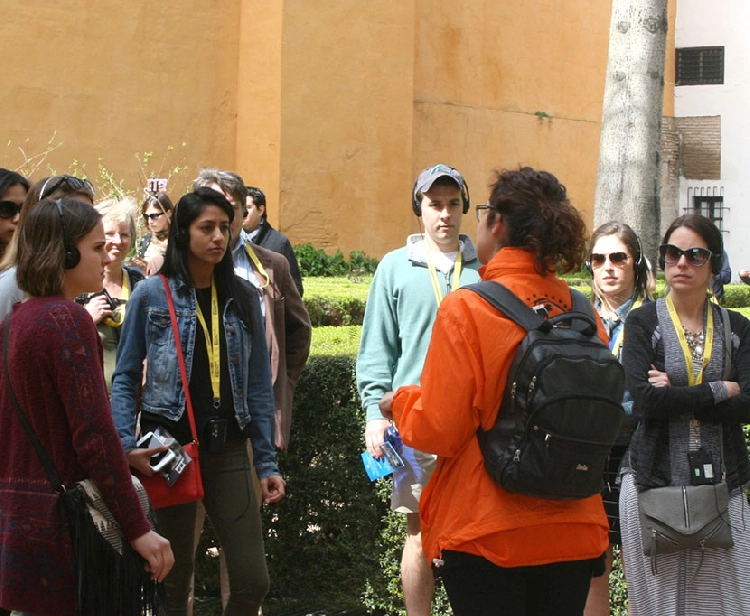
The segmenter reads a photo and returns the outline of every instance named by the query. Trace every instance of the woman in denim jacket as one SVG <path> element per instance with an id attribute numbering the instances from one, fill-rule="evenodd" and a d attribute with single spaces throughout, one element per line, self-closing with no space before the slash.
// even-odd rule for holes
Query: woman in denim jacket
<path id="1" fill-rule="evenodd" d="M 285 484 L 278 471 L 274 450 L 274 407 L 269 360 L 257 298 L 245 282 L 234 276 L 231 253 L 227 250 L 234 210 L 222 195 L 212 189 L 201 188 L 180 199 L 173 218 L 166 257 L 160 273 L 167 278 L 175 307 L 201 449 L 200 464 L 205 491 L 203 503 L 224 551 L 229 567 L 230 598 L 223 614 L 256 614 L 269 587 L 263 544 L 259 504 L 253 487 L 252 470 L 244 440 L 250 437 L 265 504 L 279 501 L 284 495 Z M 117 429 L 131 466 L 143 474 L 151 475 L 150 457 L 159 450 L 136 447 L 136 423 L 143 359 L 147 359 L 145 384 L 140 394 L 140 427 L 142 435 L 160 426 L 183 444 L 192 440 L 164 286 L 160 275 L 143 281 L 132 293 L 124 323 L 113 380 L 112 407 Z M 166 582 L 168 612 L 170 616 L 186 614 L 195 558 L 195 521 L 197 502 L 157 509 L 159 529 L 173 543 L 176 563 Z M 226 439 L 207 438 L 207 425 L 219 426 Z"/>

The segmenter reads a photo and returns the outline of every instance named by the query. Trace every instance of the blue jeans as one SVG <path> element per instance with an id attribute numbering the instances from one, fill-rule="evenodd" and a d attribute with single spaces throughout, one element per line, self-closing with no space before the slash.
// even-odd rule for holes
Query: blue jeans
<path id="1" fill-rule="evenodd" d="M 200 464 L 205 493 L 203 504 L 226 559 L 229 582 L 229 597 L 223 616 L 243 616 L 257 613 L 270 585 L 264 549 L 259 505 L 253 483 L 252 472 L 245 440 L 227 442 L 226 450 L 223 454 L 200 453 Z M 197 502 L 156 510 L 159 532 L 170 541 L 175 558 L 175 566 L 165 579 L 168 616 L 184 616 L 187 612 L 195 561 L 196 543 L 195 531 Z"/>

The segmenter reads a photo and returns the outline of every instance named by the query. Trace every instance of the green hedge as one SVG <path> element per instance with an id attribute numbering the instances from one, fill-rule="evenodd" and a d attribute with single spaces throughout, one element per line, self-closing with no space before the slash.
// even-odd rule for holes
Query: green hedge
<path id="1" fill-rule="evenodd" d="M 360 600 L 367 581 L 378 575 L 379 567 L 375 548 L 386 505 L 368 479 L 360 460 L 364 419 L 354 382 L 354 362 L 351 356 L 318 356 L 309 361 L 296 390 L 289 452 L 279 455 L 279 464 L 283 475 L 287 480 L 287 497 L 277 505 L 263 507 L 263 520 L 267 535 L 266 544 L 272 587 L 269 601 L 300 600 L 329 602 L 334 599 L 341 605 L 361 606 Z"/>
<path id="2" fill-rule="evenodd" d="M 332 278 L 328 277 L 313 277 L 304 279 L 305 291 L 304 302 L 314 327 L 348 325 L 362 325 L 366 301 L 372 278 L 371 274 L 365 276 Z"/>
<path id="3" fill-rule="evenodd" d="M 314 327 L 346 325 L 362 325 L 367 295 L 372 278 L 371 275 L 353 278 L 336 278 L 314 277 L 305 279 L 305 294 L 304 301 Z M 724 306 L 738 311 L 750 318 L 750 286 L 742 284 L 725 285 Z M 590 297 L 591 293 L 590 278 L 565 278 L 569 285 Z M 658 279 L 655 297 L 663 297 L 667 286 L 663 279 Z"/>

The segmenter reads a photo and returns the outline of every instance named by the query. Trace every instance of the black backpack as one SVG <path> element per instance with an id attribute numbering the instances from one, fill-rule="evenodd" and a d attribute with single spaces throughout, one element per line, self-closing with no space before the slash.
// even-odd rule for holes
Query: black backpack
<path id="1" fill-rule="evenodd" d="M 467 286 L 528 331 L 519 346 L 509 372 L 505 391 L 495 426 L 487 431 L 478 429 L 478 438 L 488 472 L 497 483 L 507 491 L 543 499 L 564 500 L 582 499 L 599 493 L 603 490 L 602 474 L 625 415 L 621 405 L 624 389 L 624 371 L 617 359 L 597 336 L 597 323 L 590 301 L 578 291 L 572 290 L 573 310 L 545 319 L 500 283 L 485 281 Z"/>

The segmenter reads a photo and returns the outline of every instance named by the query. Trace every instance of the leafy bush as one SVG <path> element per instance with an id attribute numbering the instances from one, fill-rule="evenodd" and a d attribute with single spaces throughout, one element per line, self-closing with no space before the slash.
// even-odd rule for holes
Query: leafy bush
<path id="1" fill-rule="evenodd" d="M 323 326 L 362 325 L 364 316 L 365 302 L 356 298 L 347 298 L 343 299 L 337 298 L 309 297 L 305 296 L 304 301 L 313 327 Z"/>
<path id="2" fill-rule="evenodd" d="M 725 285 L 724 290 L 723 304 L 725 307 L 734 309 L 744 307 L 750 307 L 750 286 L 743 284 L 733 284 L 729 285 Z"/>
<path id="3" fill-rule="evenodd" d="M 363 449 L 364 417 L 355 387 L 353 358 L 345 356 L 313 357 L 305 369 L 296 390 L 289 452 L 279 455 L 279 465 L 288 482 L 286 498 L 277 505 L 263 508 L 263 522 L 267 533 L 266 547 L 272 580 L 271 598 L 293 597 L 336 596 L 357 603 L 367 581 L 379 574 L 376 546 L 386 505 L 368 479 L 360 460 L 360 453 Z"/>
<path id="4" fill-rule="evenodd" d="M 360 326 L 333 326 L 331 327 L 316 327 L 312 330 L 311 353 L 313 356 L 324 355 L 347 355 L 353 358 L 357 356 L 362 327 Z"/>
<path id="5" fill-rule="evenodd" d="M 303 276 L 315 276 L 329 277 L 370 274 L 374 273 L 378 263 L 377 259 L 367 257 L 364 253 L 357 251 L 351 253 L 347 263 L 341 251 L 337 251 L 332 255 L 328 255 L 324 250 L 315 248 L 309 242 L 293 247 Z"/>
<path id="6" fill-rule="evenodd" d="M 361 325 L 363 321 L 366 300 L 372 278 L 368 275 L 364 276 L 342 278 L 316 277 L 305 279 L 305 287 L 306 291 L 304 301 L 313 326 Z"/>

